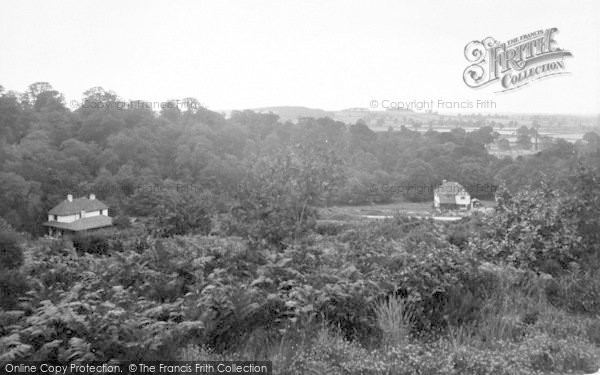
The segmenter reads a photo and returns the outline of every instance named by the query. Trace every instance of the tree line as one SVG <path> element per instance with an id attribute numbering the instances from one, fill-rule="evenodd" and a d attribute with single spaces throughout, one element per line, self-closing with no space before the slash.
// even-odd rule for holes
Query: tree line
<path id="1" fill-rule="evenodd" d="M 467 187 L 486 187 L 471 189 L 472 196 L 484 199 L 494 198 L 494 187 L 503 184 L 513 189 L 523 185 L 541 182 L 567 184 L 567 173 L 576 164 L 582 162 L 595 168 L 599 164 L 598 137 L 589 136 L 584 148 L 559 140 L 549 148 L 531 157 L 499 159 L 489 154 L 485 146 L 494 141 L 494 127 L 487 125 L 469 133 L 458 127 L 449 132 L 428 131 L 422 134 L 403 126 L 399 131 L 373 132 L 363 121 L 347 124 L 328 118 L 302 118 L 295 123 L 281 120 L 273 113 L 257 113 L 249 110 L 233 111 L 229 116 L 206 109 L 195 98 L 182 100 L 195 105 L 177 106 L 181 101 L 174 100 L 157 112 L 145 107 L 116 105 L 125 101 L 114 92 L 95 87 L 84 92 L 81 102 L 85 104 L 74 110 L 67 108 L 63 95 L 46 82 L 36 82 L 21 93 L 0 88 L 0 211 L 4 221 L 17 230 L 40 235 L 47 211 L 71 192 L 76 196 L 94 193 L 111 207 L 111 216 L 144 216 L 161 218 L 158 227 L 173 228 L 174 233 L 183 233 L 189 228 L 206 228 L 206 223 L 188 223 L 181 217 L 198 217 L 186 211 L 217 213 L 236 212 L 248 220 L 261 203 L 272 208 L 293 207 L 294 217 L 289 218 L 290 229 L 312 215 L 312 208 L 324 205 L 382 203 L 394 200 L 425 201 L 432 199 L 432 189 L 444 179 L 457 181 Z M 400 186 L 406 189 L 381 189 L 382 185 Z"/>

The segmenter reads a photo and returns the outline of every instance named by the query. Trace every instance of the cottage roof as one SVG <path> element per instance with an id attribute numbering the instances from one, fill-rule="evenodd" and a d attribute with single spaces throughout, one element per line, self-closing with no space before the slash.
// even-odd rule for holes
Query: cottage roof
<path id="1" fill-rule="evenodd" d="M 465 188 L 460 184 L 456 182 L 450 181 L 445 181 L 439 186 L 434 190 L 434 194 L 438 194 L 440 196 L 451 196 L 453 200 L 455 196 L 461 194 L 468 194 Z"/>
<path id="2" fill-rule="evenodd" d="M 72 222 L 55 222 L 57 221 L 47 222 L 43 223 L 44 226 L 73 231 L 80 231 L 99 228 L 105 227 L 113 225 L 113 219 L 110 217 L 102 215 L 97 215 L 99 216 L 95 216 L 84 218 L 79 219 Z"/>
<path id="3" fill-rule="evenodd" d="M 454 204 L 456 203 L 456 199 L 454 194 L 444 193 L 437 193 L 440 205 L 441 204 Z"/>
<path id="4" fill-rule="evenodd" d="M 49 213 L 51 215 L 63 216 L 77 214 L 83 211 L 89 212 L 93 211 L 97 211 L 105 209 L 108 209 L 108 206 L 102 202 L 96 199 L 90 199 L 86 197 L 82 197 L 70 200 L 66 199 L 50 210 Z"/>

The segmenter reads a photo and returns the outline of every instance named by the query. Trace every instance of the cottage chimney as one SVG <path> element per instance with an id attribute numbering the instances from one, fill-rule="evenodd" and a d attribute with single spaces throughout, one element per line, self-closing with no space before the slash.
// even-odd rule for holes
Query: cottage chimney
<path id="1" fill-rule="evenodd" d="M 72 194 L 68 194 L 67 196 L 67 200 L 70 202 L 74 201 L 73 200 L 73 198 Z"/>
<path id="2" fill-rule="evenodd" d="M 90 194 L 89 197 L 90 200 L 95 200 L 96 196 L 95 198 L 95 194 Z"/>

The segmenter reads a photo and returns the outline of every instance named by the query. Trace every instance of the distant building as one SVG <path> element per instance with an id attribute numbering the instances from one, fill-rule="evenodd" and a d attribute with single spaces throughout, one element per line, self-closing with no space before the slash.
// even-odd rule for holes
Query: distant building
<path id="1" fill-rule="evenodd" d="M 471 201 L 470 195 L 463 186 L 456 182 L 451 182 L 443 180 L 442 184 L 434 190 L 434 207 L 441 210 L 445 209 L 450 210 L 457 209 L 466 210 L 470 207 Z"/>
<path id="2" fill-rule="evenodd" d="M 112 218 L 108 216 L 108 206 L 102 202 L 96 199 L 94 194 L 90 194 L 89 198 L 83 197 L 74 199 L 70 193 L 66 199 L 53 208 L 48 213 L 48 221 L 42 224 L 49 228 L 49 235 L 60 233 L 71 232 L 71 233 L 95 229 L 112 226 L 113 222 Z"/>

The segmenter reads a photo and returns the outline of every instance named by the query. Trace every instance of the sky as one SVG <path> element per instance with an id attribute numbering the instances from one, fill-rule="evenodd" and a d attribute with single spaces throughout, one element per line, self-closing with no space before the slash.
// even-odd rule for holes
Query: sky
<path id="1" fill-rule="evenodd" d="M 64 94 L 68 106 L 75 105 L 85 90 L 97 86 L 116 92 L 121 98 L 154 101 L 194 97 L 211 110 L 241 109 L 289 105 L 336 110 L 353 107 L 372 107 L 371 102 L 381 103 L 420 101 L 462 102 L 491 99 L 495 104 L 494 112 L 600 114 L 600 0 L 470 1 L 406 1 L 312 1 L 257 0 L 253 1 L 179 1 L 167 2 L 133 1 L 21 1 L 3 0 L 0 4 L 0 84 L 9 90 L 22 91 L 32 82 L 45 81 Z M 559 47 L 572 51 L 573 57 L 565 60 L 567 74 L 537 81 L 520 90 L 498 93 L 499 86 L 472 89 L 463 83 L 463 72 L 469 64 L 464 55 L 465 44 L 491 36 L 500 41 L 505 41 L 533 31 L 552 27 L 560 29 L 555 38 Z M 474 108 L 475 113 L 487 110 Z"/>

